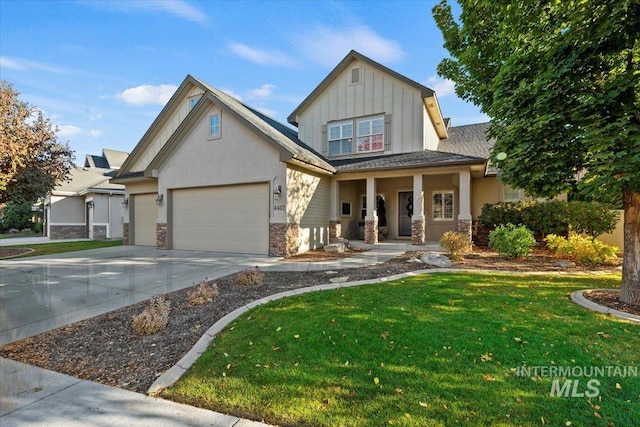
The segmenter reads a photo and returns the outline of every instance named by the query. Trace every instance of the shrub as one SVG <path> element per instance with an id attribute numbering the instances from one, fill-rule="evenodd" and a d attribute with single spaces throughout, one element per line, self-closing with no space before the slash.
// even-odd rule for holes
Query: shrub
<path id="1" fill-rule="evenodd" d="M 3 228 L 7 230 L 14 229 L 22 230 L 28 228 L 30 229 L 33 225 L 31 220 L 32 216 L 32 205 L 29 203 L 21 203 L 7 202 L 2 212 Z"/>
<path id="2" fill-rule="evenodd" d="M 33 224 L 33 231 L 37 234 L 42 234 L 43 230 L 43 222 L 41 221 L 39 221 Z"/>
<path id="3" fill-rule="evenodd" d="M 570 233 L 568 238 L 551 234 L 545 237 L 545 241 L 549 249 L 553 251 L 558 256 L 571 258 L 581 263 L 591 265 L 600 265 L 613 264 L 617 259 L 618 248 L 614 246 L 603 243 L 590 236 L 585 236 L 575 233 Z"/>
<path id="4" fill-rule="evenodd" d="M 142 313 L 133 316 L 132 327 L 135 333 L 139 335 L 152 335 L 157 333 L 164 329 L 168 323 L 170 310 L 170 303 L 164 299 L 164 296 L 155 296 L 151 299 L 148 307 L 144 309 Z"/>
<path id="5" fill-rule="evenodd" d="M 516 226 L 512 224 L 508 224 L 499 226 L 489 234 L 489 246 L 497 251 L 502 255 L 512 258 L 524 257 L 530 253 L 532 249 L 537 243 L 531 231 L 524 226 Z"/>
<path id="6" fill-rule="evenodd" d="M 262 284 L 264 278 L 264 274 L 257 266 L 252 269 L 247 269 L 242 271 L 237 274 L 236 280 L 239 285 L 247 285 L 249 286 Z"/>
<path id="7" fill-rule="evenodd" d="M 197 287 L 188 293 L 189 305 L 202 305 L 207 304 L 215 300 L 219 293 L 217 284 L 215 283 L 208 284 L 208 279 L 206 278 L 200 282 Z"/>
<path id="8" fill-rule="evenodd" d="M 553 200 L 544 202 L 534 201 L 523 201 L 512 203 L 484 204 L 479 220 L 489 229 L 510 223 L 516 225 L 521 224 L 525 226 L 537 236 L 545 236 L 549 234 L 567 235 L 570 230 L 579 233 L 584 233 L 594 236 L 613 231 L 617 225 L 619 213 L 611 210 L 610 206 L 604 204 L 573 201 L 567 202 Z"/>
<path id="9" fill-rule="evenodd" d="M 448 231 L 443 233 L 439 241 L 441 246 L 446 252 L 449 257 L 454 260 L 458 259 L 463 255 L 472 252 L 472 242 L 468 233 L 456 232 L 452 231 Z"/>

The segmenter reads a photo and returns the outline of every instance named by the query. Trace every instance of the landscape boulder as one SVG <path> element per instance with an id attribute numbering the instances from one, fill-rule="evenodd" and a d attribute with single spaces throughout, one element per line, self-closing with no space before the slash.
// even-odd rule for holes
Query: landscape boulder
<path id="1" fill-rule="evenodd" d="M 325 245 L 324 247 L 324 251 L 328 252 L 341 253 L 345 252 L 347 246 L 343 243 L 331 243 L 333 244 Z"/>
<path id="2" fill-rule="evenodd" d="M 442 268 L 451 268 L 451 263 L 450 259 L 446 256 L 442 254 L 433 252 L 426 252 L 421 258 L 422 263 L 431 266 Z"/>

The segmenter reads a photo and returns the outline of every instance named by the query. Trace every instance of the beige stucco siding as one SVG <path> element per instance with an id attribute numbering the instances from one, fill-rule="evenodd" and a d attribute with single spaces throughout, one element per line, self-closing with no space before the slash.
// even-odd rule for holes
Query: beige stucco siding
<path id="1" fill-rule="evenodd" d="M 59 224 L 81 224 L 85 223 L 85 200 L 84 196 L 52 196 L 51 198 L 50 223 Z"/>
<path id="2" fill-rule="evenodd" d="M 280 161 L 279 152 L 268 142 L 241 122 L 232 114 L 213 106 L 180 144 L 172 156 L 170 161 L 160 167 L 158 182 L 159 192 L 164 194 L 168 190 L 184 188 L 268 182 L 275 188 L 279 185 L 286 187 L 286 165 Z M 215 113 L 221 113 L 221 138 L 209 139 L 209 115 Z M 159 212 L 158 222 L 167 223 L 167 211 L 163 204 Z M 284 210 L 273 210 L 273 216 L 281 216 L 283 221 L 285 216 Z"/>
<path id="3" fill-rule="evenodd" d="M 313 173 L 294 166 L 288 166 L 287 171 L 287 194 L 286 198 L 287 214 L 287 222 L 299 225 L 298 241 L 297 245 L 300 252 L 321 247 L 328 243 L 330 181 L 329 177 Z"/>
<path id="4" fill-rule="evenodd" d="M 145 152 L 131 168 L 132 171 L 141 171 L 145 169 L 168 140 L 189 112 L 189 98 L 203 92 L 198 88 L 193 86 L 190 91 L 178 101 L 178 108 L 174 109 L 168 117 L 162 124 L 162 126 L 155 130 L 152 141 Z"/>
<path id="5" fill-rule="evenodd" d="M 472 179 L 471 188 L 472 188 L 471 205 L 471 213 L 473 218 L 476 220 L 481 213 L 483 206 L 488 203 L 491 204 L 500 202 L 502 199 L 502 187 L 496 177 L 486 177 L 482 178 Z"/>
<path id="6" fill-rule="evenodd" d="M 324 152 L 323 125 L 329 122 L 379 114 L 392 114 L 391 133 L 391 153 L 398 153 L 422 150 L 424 145 L 424 109 L 420 92 L 416 89 L 364 63 L 355 60 L 342 74 L 338 76 L 322 95 L 298 117 L 299 138 L 319 152 Z M 362 83 L 354 85 L 350 84 L 351 70 L 356 67 L 361 67 Z"/>

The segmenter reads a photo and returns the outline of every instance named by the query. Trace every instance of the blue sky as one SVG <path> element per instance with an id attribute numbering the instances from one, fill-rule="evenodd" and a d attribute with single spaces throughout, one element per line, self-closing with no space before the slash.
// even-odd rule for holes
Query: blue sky
<path id="1" fill-rule="evenodd" d="M 78 163 L 82 163 L 86 154 L 99 154 L 103 148 L 131 151 L 185 76 L 190 74 L 239 98 L 282 122 L 352 48 L 408 77 L 436 90 L 445 117 L 452 117 L 453 125 L 482 122 L 488 119 L 478 108 L 457 98 L 452 83 L 437 76 L 436 65 L 447 55 L 441 35 L 431 15 L 432 1 L 174 1 L 152 0 L 128 1 L 56 1 L 0 0 L 0 80 L 6 80 L 20 92 L 22 99 L 41 109 L 59 129 L 58 139 L 70 142 Z"/>

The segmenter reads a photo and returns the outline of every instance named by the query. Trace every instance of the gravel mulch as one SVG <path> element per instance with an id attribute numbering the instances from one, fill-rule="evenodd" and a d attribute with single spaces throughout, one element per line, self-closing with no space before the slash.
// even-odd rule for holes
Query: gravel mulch
<path id="1" fill-rule="evenodd" d="M 0 259 L 6 258 L 10 258 L 21 255 L 31 252 L 33 252 L 33 249 L 27 248 L 0 248 Z"/>
<path id="2" fill-rule="evenodd" d="M 321 272 L 265 272 L 263 284 L 256 286 L 242 286 L 235 283 L 235 274 L 215 280 L 219 289 L 219 297 L 212 303 L 201 306 L 189 306 L 188 295 L 192 288 L 188 288 L 165 295 L 166 300 L 172 305 L 168 326 L 158 334 L 150 336 L 139 336 L 134 334 L 131 327 L 132 317 L 141 312 L 148 304 L 144 302 L 0 347 L 0 356 L 89 380 L 138 392 L 145 392 L 157 377 L 180 360 L 211 325 L 230 312 L 250 302 L 263 297 L 288 290 L 329 283 L 329 279 L 337 275 Z M 508 260 L 492 252 L 479 249 L 472 255 L 453 264 L 453 268 L 485 269 L 519 271 L 583 271 L 588 269 L 582 266 L 563 268 L 554 265 L 555 260 L 548 254 L 539 252 L 524 260 Z M 400 256 L 380 264 L 353 269 L 340 270 L 337 276 L 348 276 L 350 281 L 379 278 L 416 270 L 427 269 L 425 265 L 406 262 L 413 256 L 420 256 L 421 252 L 408 252 Z"/>

